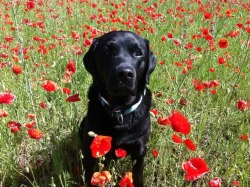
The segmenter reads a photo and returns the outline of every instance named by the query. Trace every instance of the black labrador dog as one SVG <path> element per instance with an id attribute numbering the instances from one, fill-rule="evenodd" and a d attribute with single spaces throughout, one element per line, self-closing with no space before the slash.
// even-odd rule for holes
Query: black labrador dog
<path id="1" fill-rule="evenodd" d="M 83 59 L 85 67 L 93 78 L 93 83 L 89 89 L 88 96 L 89 102 L 87 115 L 83 120 L 80 127 L 80 137 L 83 145 L 82 149 L 84 157 L 83 164 L 85 171 L 85 178 L 87 186 L 91 186 L 91 179 L 94 171 L 96 159 L 92 157 L 90 146 L 93 140 L 87 133 L 91 131 L 99 135 L 112 136 L 112 148 L 105 157 L 114 159 L 115 149 L 120 148 L 124 149 L 131 156 L 133 163 L 132 174 L 133 172 L 133 183 L 135 187 L 143 187 L 143 177 L 144 161 L 146 153 L 146 148 L 150 133 L 150 121 L 149 112 L 151 104 L 151 92 L 146 86 L 149 82 L 149 77 L 156 65 L 156 60 L 149 46 L 149 41 L 132 32 L 126 31 L 113 31 L 95 39 Z"/>

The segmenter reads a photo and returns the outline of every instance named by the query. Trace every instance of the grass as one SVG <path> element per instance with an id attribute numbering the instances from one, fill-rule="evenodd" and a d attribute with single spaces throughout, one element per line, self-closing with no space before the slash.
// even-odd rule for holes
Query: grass
<path id="1" fill-rule="evenodd" d="M 1 104 L 0 108 L 8 110 L 8 117 L 0 117 L 0 186 L 78 186 L 82 178 L 84 171 L 81 164 L 80 144 L 77 132 L 79 124 L 86 112 L 87 101 L 86 94 L 92 79 L 83 66 L 82 59 L 89 46 L 83 43 L 113 29 L 130 30 L 139 33 L 150 41 L 150 45 L 157 59 L 157 67 L 151 77 L 149 86 L 153 93 L 153 107 L 161 112 L 156 118 L 152 116 L 152 132 L 149 144 L 145 170 L 145 186 L 208 186 L 208 181 L 215 177 L 221 177 L 223 186 L 234 186 L 233 181 L 239 181 L 241 186 L 250 186 L 250 143 L 249 138 L 244 141 L 239 138 L 242 134 L 250 135 L 250 110 L 241 111 L 235 106 L 238 100 L 249 101 L 250 97 L 249 30 L 250 26 L 249 3 L 238 1 L 202 1 L 203 7 L 194 1 L 148 1 L 144 3 L 140 1 L 99 1 L 73 1 L 35 1 L 35 7 L 29 11 L 26 6 L 26 1 L 14 1 L 6 2 L 0 1 L 0 20 L 2 32 L 0 34 L 0 54 L 7 54 L 7 57 L 0 56 L 0 92 L 10 91 L 17 97 L 11 105 Z M 186 116 L 192 125 L 191 133 L 187 136 L 180 135 L 183 139 L 188 138 L 192 139 L 197 147 L 196 151 L 191 151 L 182 144 L 175 144 L 171 138 L 174 132 L 170 126 L 162 126 L 157 123 L 158 116 L 168 117 L 172 110 L 178 110 Z M 181 169 L 181 164 L 193 157 L 201 157 L 207 162 L 210 172 L 194 182 L 189 182 L 184 179 L 185 172 Z M 193 85 L 193 79 L 198 79 L 202 82 L 206 81 L 219 80 L 219 85 L 216 89 L 216 94 L 211 94 L 209 88 L 198 92 Z M 109 170 L 119 176 L 123 176 L 125 172 L 132 170 L 127 159 L 122 159 Z M 36 140 L 29 137 L 25 124 L 33 120 L 37 123 L 34 127 L 45 133 L 42 139 Z M 62 81 L 65 74 L 65 69 L 69 60 L 76 62 L 77 70 L 71 77 L 71 81 L 67 84 Z M 54 92 L 46 92 L 41 86 L 44 79 L 55 81 L 61 89 Z M 81 101 L 72 103 L 66 102 L 67 95 L 61 91 L 63 87 L 69 88 L 73 95 L 79 92 Z M 238 31 L 239 35 L 235 37 L 226 36 L 230 46 L 224 49 L 218 47 L 219 40 L 231 31 Z M 210 45 L 201 32 L 201 28 L 208 28 L 216 49 L 211 50 Z M 7 123 L 12 120 L 19 122 L 22 126 L 20 131 L 16 133 L 11 133 Z M 12 72 L 13 63 L 22 67 L 22 73 L 17 75 Z M 192 69 L 183 75 L 187 60 L 192 60 Z M 208 20 L 204 20 L 204 12 L 210 12 L 213 16 Z M 220 56 L 226 58 L 226 64 L 217 64 Z M 172 32 L 173 37 L 162 41 L 162 37 Z M 174 99 L 174 105 L 165 104 L 166 99 Z M 42 53 L 38 51 L 39 47 L 44 46 L 48 52 Z M 158 151 L 159 156 L 155 157 L 150 153 L 154 149 Z M 41 108 L 40 102 L 44 102 L 49 106 L 45 109 Z M 34 40 L 34 35 L 45 40 L 39 42 Z M 30 119 L 26 116 L 31 113 L 35 115 L 35 119 Z M 72 30 L 80 36 L 72 39 Z M 187 105 L 180 104 L 180 99 L 186 99 Z M 189 42 L 193 44 L 193 48 L 184 48 Z M 13 37 L 13 41 L 7 42 L 5 37 Z M 202 38 L 192 39 L 200 33 Z M 197 52 L 196 47 L 201 47 L 203 51 Z M 175 40 L 179 41 L 182 45 L 176 46 Z M 182 66 L 175 66 L 176 62 L 181 62 Z M 210 72 L 208 68 L 214 68 L 215 72 Z M 242 22 L 243 27 L 236 26 Z M 18 58 L 16 63 L 13 56 Z"/>

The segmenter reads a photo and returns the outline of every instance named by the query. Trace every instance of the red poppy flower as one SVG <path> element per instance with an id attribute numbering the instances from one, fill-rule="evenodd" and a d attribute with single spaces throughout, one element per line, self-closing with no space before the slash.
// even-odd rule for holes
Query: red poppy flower
<path id="1" fill-rule="evenodd" d="M 172 140 L 176 143 L 178 144 L 183 142 L 182 141 L 181 137 L 176 134 L 174 134 L 172 136 Z"/>
<path id="2" fill-rule="evenodd" d="M 170 122 L 172 128 L 175 132 L 179 132 L 185 135 L 189 134 L 191 130 L 191 127 L 189 122 L 187 118 L 182 114 L 178 111 L 177 110 L 173 110 L 171 115 L 168 118 Z"/>
<path id="3" fill-rule="evenodd" d="M 155 118 L 160 112 L 160 111 L 156 109 L 151 109 L 150 111 L 150 115 L 151 113 Z"/>
<path id="4" fill-rule="evenodd" d="M 194 86 L 197 91 L 203 91 L 204 89 L 204 87 L 202 83 L 197 83 L 199 84 L 195 85 Z"/>
<path id="5" fill-rule="evenodd" d="M 153 151 L 152 149 L 152 153 L 154 157 L 158 157 L 159 155 L 158 151 L 154 149 Z"/>
<path id="6" fill-rule="evenodd" d="M 228 40 L 225 38 L 221 38 L 218 43 L 218 46 L 221 48 L 227 48 L 229 44 Z"/>
<path id="7" fill-rule="evenodd" d="M 119 148 L 115 150 L 115 154 L 118 158 L 122 158 L 126 157 L 127 154 L 126 150 L 122 149 L 123 148 Z"/>
<path id="8" fill-rule="evenodd" d="M 28 118 L 33 119 L 34 119 L 36 115 L 31 113 L 28 113 L 27 116 Z"/>
<path id="9" fill-rule="evenodd" d="M 245 141 L 247 141 L 249 137 L 248 136 L 247 134 L 243 134 L 239 136 L 239 139 Z"/>
<path id="10" fill-rule="evenodd" d="M 79 94 L 75 94 L 75 95 L 70 96 L 65 100 L 68 102 L 76 102 L 82 100 L 79 98 Z"/>
<path id="11" fill-rule="evenodd" d="M 100 187 L 104 187 L 104 184 L 110 182 L 111 180 L 111 174 L 107 171 L 104 171 L 100 172 L 95 172 L 92 177 L 91 180 L 91 184 L 94 186 L 98 185 Z"/>
<path id="12" fill-rule="evenodd" d="M 240 186 L 240 182 L 236 180 L 233 180 L 233 185 L 236 186 Z"/>
<path id="13" fill-rule="evenodd" d="M 210 180 L 209 183 L 209 187 L 221 187 L 221 179 L 218 177 L 215 178 Z"/>
<path id="14" fill-rule="evenodd" d="M 225 64 L 226 62 L 225 58 L 223 57 L 219 57 L 218 59 L 218 63 L 221 64 Z"/>
<path id="15" fill-rule="evenodd" d="M 196 150 L 196 146 L 191 139 L 187 138 L 189 139 L 185 139 L 183 142 L 186 146 L 186 147 L 192 151 L 195 151 Z"/>
<path id="16" fill-rule="evenodd" d="M 30 137 L 31 138 L 35 139 L 39 139 L 43 138 L 43 132 L 39 131 L 41 130 L 35 129 L 30 129 L 29 128 L 28 133 Z"/>
<path id="17" fill-rule="evenodd" d="M 63 89 L 63 93 L 68 95 L 71 94 L 71 90 L 68 88 L 64 87 Z"/>
<path id="18" fill-rule="evenodd" d="M 212 13 L 208 12 L 205 12 L 204 14 L 204 18 L 207 19 L 211 19 L 212 17 Z"/>
<path id="19" fill-rule="evenodd" d="M 9 129 L 10 127 L 11 133 L 15 133 L 20 131 L 21 127 L 21 124 L 18 122 L 13 121 L 9 121 L 8 124 Z"/>
<path id="20" fill-rule="evenodd" d="M 47 108 L 47 104 L 45 102 L 41 102 L 40 105 L 40 107 L 44 109 Z"/>
<path id="21" fill-rule="evenodd" d="M 59 89 L 59 85 L 58 87 L 57 83 L 54 82 L 49 80 L 45 80 L 41 85 L 41 87 L 47 91 L 47 92 L 51 92 L 55 91 Z"/>
<path id="22" fill-rule="evenodd" d="M 185 175 L 185 179 L 188 181 L 193 181 L 200 178 L 204 175 L 209 172 L 209 169 L 205 161 L 201 158 L 191 158 L 191 159 L 183 163 L 182 164 L 182 169 L 184 169 L 186 173 Z"/>
<path id="23" fill-rule="evenodd" d="M 34 8 L 35 7 L 35 3 L 32 1 L 28 1 L 27 3 L 26 1 L 26 6 L 28 10 L 30 10 Z"/>
<path id="24" fill-rule="evenodd" d="M 105 136 L 99 135 L 95 137 L 94 138 L 90 147 L 90 148 L 92 152 L 92 156 L 95 158 L 97 158 L 103 156 L 110 151 L 111 147 L 111 143 L 112 137 L 108 136 Z"/>
<path id="25" fill-rule="evenodd" d="M 22 67 L 18 65 L 14 64 L 12 68 L 13 73 L 17 74 L 21 74 L 22 72 Z"/>
<path id="26" fill-rule="evenodd" d="M 166 98 L 165 103 L 170 105 L 174 104 L 175 100 L 171 98 L 168 99 L 167 100 Z"/>
<path id="27" fill-rule="evenodd" d="M 126 172 L 125 174 L 119 183 L 119 186 L 122 187 L 134 187 L 133 183 L 132 174 L 131 172 Z"/>
<path id="28" fill-rule="evenodd" d="M 15 100 L 16 96 L 10 93 L 9 92 L 5 93 L 0 92 L 0 104 L 10 104 Z"/>
<path id="29" fill-rule="evenodd" d="M 28 123 L 24 126 L 27 128 L 33 128 L 36 123 L 35 121 L 32 121 Z"/>
<path id="30" fill-rule="evenodd" d="M 170 124 L 170 122 L 168 118 L 166 118 L 168 117 L 164 118 L 160 116 L 159 116 L 157 120 L 158 124 L 165 126 Z"/>
<path id="31" fill-rule="evenodd" d="M 8 112 L 4 109 L 0 109 L 0 118 L 3 117 L 7 117 L 8 116 Z"/>
<path id="32" fill-rule="evenodd" d="M 66 68 L 66 73 L 69 75 L 71 75 L 75 73 L 76 69 L 76 63 L 74 61 L 70 60 L 69 60 L 67 65 Z"/>
<path id="33" fill-rule="evenodd" d="M 239 110 L 244 111 L 246 111 L 249 107 L 249 103 L 245 101 L 241 100 L 238 100 L 236 104 L 236 106 Z"/>

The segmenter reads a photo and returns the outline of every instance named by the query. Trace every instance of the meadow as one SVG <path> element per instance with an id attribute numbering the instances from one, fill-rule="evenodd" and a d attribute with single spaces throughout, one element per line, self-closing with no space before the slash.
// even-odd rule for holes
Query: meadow
<path id="1" fill-rule="evenodd" d="M 214 187 L 219 186 L 230 187 L 237 186 L 246 187 L 250 186 L 250 54 L 250 2 L 242 0 L 220 0 L 216 1 L 194 0 L 161 0 L 115 1 L 105 0 L 101 1 L 89 0 L 0 0 L 0 159 L 0 187 L 19 186 L 53 186 L 80 186 L 84 172 L 81 161 L 80 141 L 78 135 L 78 127 L 87 110 L 87 91 L 92 79 L 83 66 L 82 59 L 93 39 L 109 31 L 116 30 L 130 30 L 150 40 L 150 46 L 157 59 L 157 66 L 150 79 L 149 87 L 152 91 L 153 103 L 151 113 L 151 137 L 149 142 L 144 176 L 145 186 L 154 187 Z M 112 164 L 108 170 L 113 178 L 103 186 L 114 186 L 126 173 L 131 171 L 130 159 L 120 158 L 117 164 Z M 174 111 L 181 115 L 174 120 L 177 126 L 185 122 L 191 125 L 190 132 L 184 132 L 170 122 Z"/>

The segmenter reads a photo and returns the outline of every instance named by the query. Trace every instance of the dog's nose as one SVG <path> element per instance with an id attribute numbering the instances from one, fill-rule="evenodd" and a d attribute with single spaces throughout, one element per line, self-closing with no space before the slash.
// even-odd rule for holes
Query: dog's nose
<path id="1" fill-rule="evenodd" d="M 122 69 L 118 69 L 117 72 L 117 77 L 121 80 L 129 80 L 134 78 L 134 74 L 132 70 L 129 68 L 120 68 Z"/>

